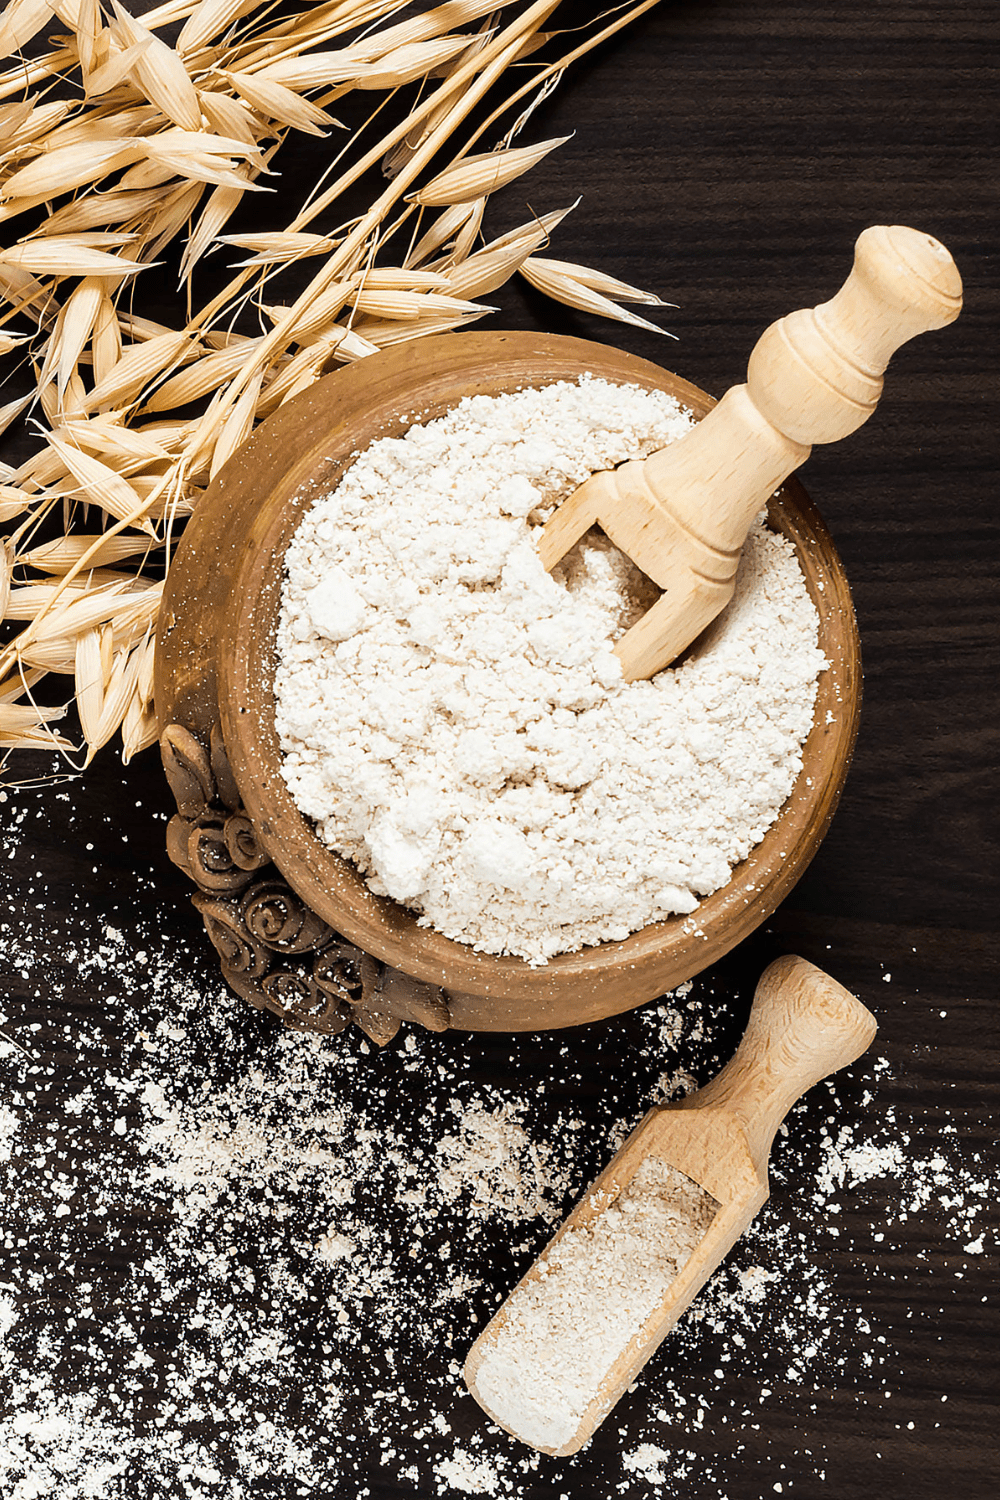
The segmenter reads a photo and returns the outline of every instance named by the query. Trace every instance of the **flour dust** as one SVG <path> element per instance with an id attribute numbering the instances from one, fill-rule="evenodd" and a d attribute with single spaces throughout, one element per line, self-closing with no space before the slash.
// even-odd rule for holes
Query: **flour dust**
<path id="1" fill-rule="evenodd" d="M 286 1032 L 224 991 L 204 940 L 165 949 L 162 924 L 82 910 L 56 929 L 18 844 L 52 793 L 34 791 L 6 801 L 0 854 L 24 873 L 0 923 L 9 997 L 0 1008 L 0 1148 L 6 1185 L 0 1241 L 0 1492 L 6 1500 L 282 1500 L 333 1493 L 350 1500 L 379 1495 L 587 1500 L 596 1493 L 645 1500 L 654 1484 L 666 1495 L 725 1495 L 744 1463 L 741 1437 L 778 1408 L 833 1389 L 845 1400 L 885 1402 L 906 1358 L 869 1309 L 871 1275 L 907 1282 L 892 1246 L 901 1226 L 926 1222 L 944 1284 L 993 1247 L 985 1216 L 994 1196 L 987 1169 L 962 1157 L 947 1122 L 926 1133 L 877 1100 L 888 1066 L 875 1055 L 797 1105 L 774 1149 L 771 1201 L 614 1413 L 607 1447 L 592 1444 L 568 1462 L 541 1458 L 494 1429 L 460 1382 L 466 1349 L 586 1187 L 654 1099 L 690 1089 L 717 1070 L 732 1007 L 750 1000 L 700 980 L 629 1016 L 572 1032 L 492 1041 L 406 1029 L 382 1052 L 353 1031 L 320 1043 Z M 797 1460 L 797 1477 L 817 1491 L 826 1467 L 821 1451 Z"/>

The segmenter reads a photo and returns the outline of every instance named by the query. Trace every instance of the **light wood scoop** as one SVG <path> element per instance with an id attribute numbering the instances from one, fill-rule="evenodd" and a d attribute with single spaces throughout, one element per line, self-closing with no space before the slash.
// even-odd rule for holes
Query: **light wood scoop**
<path id="1" fill-rule="evenodd" d="M 951 255 L 935 238 L 907 227 L 868 227 L 857 240 L 853 270 L 836 297 L 820 306 L 791 313 L 766 329 L 750 356 L 746 384 L 732 387 L 713 410 L 684 438 L 642 459 L 590 477 L 557 510 L 542 529 L 538 551 L 549 572 L 592 525 L 597 525 L 664 592 L 656 604 L 622 636 L 616 647 L 626 681 L 651 677 L 678 656 L 731 600 L 741 548 L 753 519 L 780 483 L 809 456 L 811 443 L 829 443 L 854 431 L 870 417 L 882 392 L 882 374 L 895 350 L 916 334 L 948 325 L 961 311 L 963 284 Z"/>
<path id="2" fill-rule="evenodd" d="M 564 1457 L 577 1451 L 591 1436 L 766 1201 L 768 1195 L 767 1162 L 775 1132 L 793 1103 L 817 1081 L 861 1056 L 875 1036 L 876 1022 L 868 1010 L 840 984 L 800 957 L 788 956 L 771 963 L 759 982 L 745 1034 L 733 1059 L 706 1087 L 685 1098 L 650 1110 L 480 1335 L 467 1357 L 464 1373 L 469 1390 L 499 1426 L 541 1451 Z M 709 1193 L 718 1206 L 706 1232 L 648 1316 L 638 1324 L 624 1315 L 617 1358 L 604 1370 L 581 1335 L 578 1368 L 566 1373 L 567 1352 L 523 1334 L 525 1309 L 531 1309 L 535 1327 L 546 1327 L 545 1311 L 538 1318 L 537 1297 L 585 1298 L 589 1290 L 602 1306 L 613 1300 L 602 1293 L 596 1271 L 591 1286 L 568 1285 L 553 1252 L 567 1234 L 597 1225 L 650 1157 L 671 1166 Z M 572 1388 L 578 1393 L 552 1424 L 562 1392 Z M 538 1439 L 545 1432 L 559 1433 L 555 1443 Z M 549 1327 L 557 1326 L 549 1301 Z M 581 1313 L 573 1334 L 588 1320 Z"/>

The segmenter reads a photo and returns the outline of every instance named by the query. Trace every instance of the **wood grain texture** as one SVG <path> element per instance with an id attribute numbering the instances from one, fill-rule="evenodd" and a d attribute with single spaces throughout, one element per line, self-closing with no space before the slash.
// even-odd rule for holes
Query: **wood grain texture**
<path id="1" fill-rule="evenodd" d="M 873 1108 L 915 1146 L 941 1139 L 995 1175 L 1000 1045 L 997 1021 L 996 683 L 998 678 L 998 442 L 998 12 L 993 0 L 843 0 L 834 7 L 802 0 L 667 0 L 573 73 L 534 118 L 535 139 L 576 132 L 496 208 L 491 233 L 523 221 L 525 199 L 540 212 L 587 196 L 561 229 L 551 252 L 649 286 L 679 306 L 664 318 L 679 345 L 557 309 L 532 292 L 503 291 L 503 325 L 599 338 L 670 366 L 713 395 L 740 379 L 746 351 L 769 322 L 836 286 L 856 235 L 870 222 L 918 224 L 950 247 L 965 282 L 966 306 L 958 323 L 901 349 L 875 421 L 810 461 L 809 489 L 831 528 L 852 585 L 866 666 L 865 705 L 854 763 L 833 827 L 808 872 L 768 924 L 717 965 L 709 977 L 711 1045 L 718 1057 L 732 1052 L 763 966 L 781 952 L 800 951 L 858 994 L 879 1019 L 877 1103 L 849 1069 L 833 1108 L 820 1084 L 794 1119 L 797 1140 L 818 1143 L 822 1130 Z M 806 1382 L 784 1379 L 764 1398 L 758 1373 L 770 1350 L 750 1329 L 739 1353 L 708 1331 L 695 1353 L 658 1352 L 638 1389 L 570 1470 L 549 1459 L 518 1483 L 529 1500 L 645 1499 L 652 1487 L 620 1469 L 621 1446 L 634 1443 L 666 1382 L 703 1391 L 723 1369 L 702 1421 L 683 1430 L 686 1500 L 757 1500 L 769 1494 L 930 1500 L 955 1491 L 972 1500 L 996 1495 L 997 1320 L 995 1276 L 987 1255 L 965 1255 L 933 1205 L 873 1239 L 890 1214 L 889 1188 L 875 1180 L 842 1200 L 838 1237 L 823 1241 L 822 1274 L 892 1350 L 892 1367 L 814 1365 Z M 41 1147 L 61 1121 L 56 1087 L 87 1065 L 96 1036 L 111 1044 L 122 1018 L 105 975 L 76 973 L 63 935 L 76 925 L 152 931 L 206 987 L 213 963 L 183 880 L 163 852 L 163 822 L 172 805 L 156 758 L 142 757 L 125 771 L 106 750 L 77 785 L 10 792 L 2 810 L 16 847 L 0 878 L 7 921 L 36 943 L 36 964 L 0 960 L 6 1032 L 29 1038 L 56 1100 L 30 1127 Z M 518 1044 L 453 1036 L 469 1078 L 529 1098 L 565 1043 L 541 1034 Z M 636 1094 L 614 1069 L 636 1038 L 631 1019 L 588 1027 L 577 1112 L 592 1122 L 635 1108 Z M 357 1492 L 386 1500 L 411 1493 L 387 1468 L 357 1406 Z M 72 1306 L 75 1279 L 52 1248 L 17 1250 L 4 1281 L 27 1262 L 47 1272 L 40 1308 Z M 132 1259 L 145 1253 L 158 1228 L 135 1217 L 127 1223 Z M 795 1222 L 797 1183 L 776 1180 L 771 1201 Z M 29 449 L 27 434 L 11 429 L 2 455 L 13 463 Z M 508 1291 L 511 1257 L 499 1246 L 493 1293 Z M 307 183 L 313 171 L 305 148 L 286 181 Z M 473 1411 L 454 1419 L 463 1440 L 481 1429 Z M 704 1082 L 713 1070 L 695 1050 L 683 1058 Z M 387 1053 L 376 1076 L 394 1088 Z M 258 1500 L 285 1500 L 265 1483 Z"/>

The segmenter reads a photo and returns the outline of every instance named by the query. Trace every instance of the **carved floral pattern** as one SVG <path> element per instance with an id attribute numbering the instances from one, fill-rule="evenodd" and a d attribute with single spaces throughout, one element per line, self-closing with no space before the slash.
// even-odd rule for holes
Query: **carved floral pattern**
<path id="1" fill-rule="evenodd" d="M 221 961 L 222 973 L 230 987 L 256 1007 L 271 1011 L 292 1028 L 329 1034 L 340 1031 L 353 1021 L 379 1046 L 391 1039 L 404 1019 L 438 1031 L 449 1027 L 448 999 L 442 990 L 415 980 L 361 952 L 321 920 L 288 885 L 259 843 L 253 823 L 242 807 L 218 724 L 213 726 L 208 749 L 186 726 L 174 724 L 165 728 L 160 743 L 165 772 L 179 810 L 167 828 L 167 854 L 199 887 L 193 899 Z"/>

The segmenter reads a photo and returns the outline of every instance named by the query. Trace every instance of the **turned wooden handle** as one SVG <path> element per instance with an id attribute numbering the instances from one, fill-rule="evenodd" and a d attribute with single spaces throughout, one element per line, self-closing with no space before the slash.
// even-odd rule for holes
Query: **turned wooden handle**
<path id="1" fill-rule="evenodd" d="M 866 229 L 856 241 L 853 268 L 842 288 L 829 302 L 791 313 L 771 325 L 759 339 L 749 359 L 746 384 L 732 388 L 689 436 L 645 460 L 645 476 L 656 499 L 684 525 L 715 548 L 725 551 L 741 548 L 752 518 L 784 478 L 807 459 L 812 444 L 836 441 L 860 427 L 874 411 L 883 387 L 882 375 L 894 350 L 917 334 L 947 325 L 959 315 L 962 303 L 962 282 L 950 253 L 935 238 L 911 228 L 877 226 Z"/>
<path id="2" fill-rule="evenodd" d="M 758 983 L 746 1032 L 734 1057 L 709 1085 L 690 1097 L 691 1108 L 710 1106 L 731 1110 L 742 1123 L 755 1166 L 763 1175 L 774 1134 L 792 1104 L 816 1082 L 856 1059 L 868 1048 L 877 1030 L 874 1016 L 848 990 L 818 968 L 797 956 L 784 956 L 768 966 Z"/>
<path id="3" fill-rule="evenodd" d="M 871 415 L 882 391 L 882 374 L 895 350 L 917 334 L 943 327 L 957 318 L 962 306 L 962 284 L 956 265 L 946 248 L 930 235 L 901 226 L 867 228 L 856 241 L 853 269 L 840 291 L 828 302 L 789 314 L 766 329 L 748 360 L 747 390 L 765 419 L 795 443 L 810 444 L 835 441 L 854 431 Z"/>

